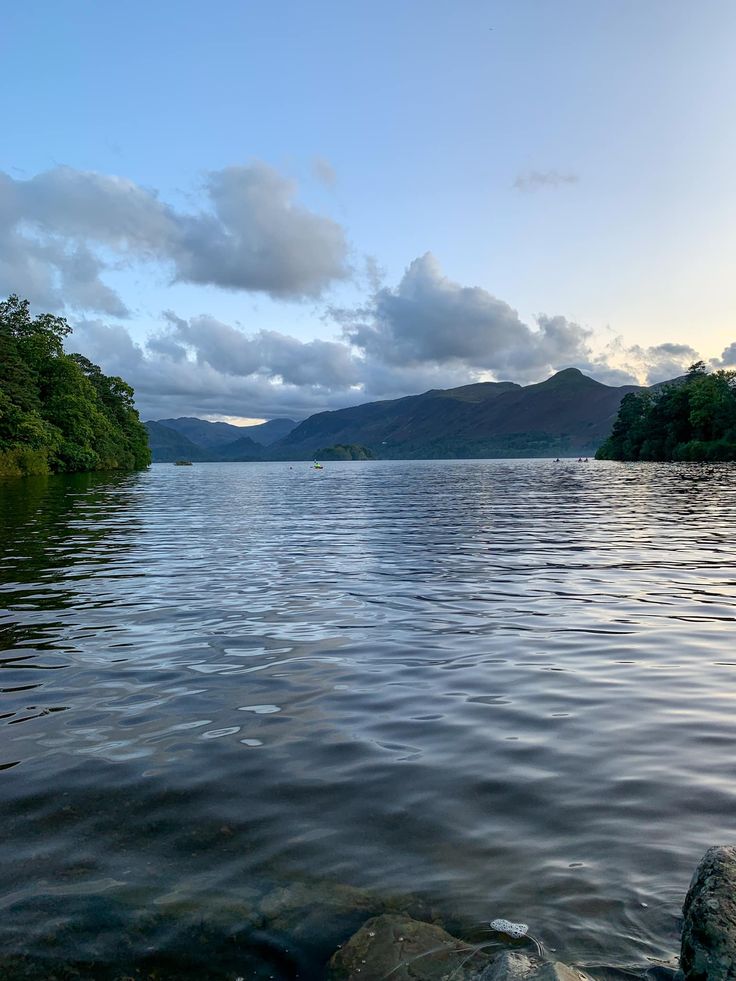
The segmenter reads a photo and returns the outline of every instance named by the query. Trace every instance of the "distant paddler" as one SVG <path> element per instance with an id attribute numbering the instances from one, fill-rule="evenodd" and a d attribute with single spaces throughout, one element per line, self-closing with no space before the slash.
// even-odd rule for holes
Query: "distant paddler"
<path id="1" fill-rule="evenodd" d="M 323 465 L 322 465 L 315 460 L 314 459 L 313 465 L 313 469 L 323 469 Z"/>

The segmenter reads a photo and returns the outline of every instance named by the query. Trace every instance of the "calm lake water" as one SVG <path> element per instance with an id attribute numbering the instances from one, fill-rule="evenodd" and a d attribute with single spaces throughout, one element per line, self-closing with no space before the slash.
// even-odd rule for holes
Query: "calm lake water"
<path id="1" fill-rule="evenodd" d="M 140 474 L 59 477 L 0 485 L 0 575 L 5 599 L 0 624 L 0 976 L 57 977 L 316 978 L 333 949 L 370 915 L 391 907 L 437 917 L 467 938 L 484 939 L 483 922 L 499 916 L 522 920 L 558 957 L 592 969 L 614 964 L 651 977 L 677 951 L 680 907 L 695 864 L 708 845 L 736 840 L 736 555 L 736 467 L 520 461 L 328 463 L 320 473 L 303 464 L 156 465 Z"/>

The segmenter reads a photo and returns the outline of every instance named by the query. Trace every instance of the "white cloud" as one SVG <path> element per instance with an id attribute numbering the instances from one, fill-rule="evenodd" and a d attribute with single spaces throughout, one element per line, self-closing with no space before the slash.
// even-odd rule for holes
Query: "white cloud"
<path id="1" fill-rule="evenodd" d="M 717 369 L 726 368 L 736 368 L 736 342 L 733 342 L 723 350 L 720 358 L 711 359 L 711 366 Z"/>
<path id="2" fill-rule="evenodd" d="M 700 358 L 698 351 L 688 344 L 668 342 L 646 347 L 639 345 L 625 345 L 620 337 L 608 345 L 602 356 L 606 363 L 613 365 L 650 385 L 675 378 L 685 374 L 689 366 Z"/>
<path id="3" fill-rule="evenodd" d="M 347 339 L 374 360 L 393 365 L 436 365 L 504 373 L 518 379 L 537 378 L 554 368 L 588 357 L 590 331 L 559 316 L 540 316 L 534 329 L 522 322 L 516 310 L 481 287 L 463 286 L 447 279 L 431 252 L 411 262 L 397 288 L 380 288 L 367 306 L 356 310 L 333 310 L 334 317 L 341 325 Z"/>
<path id="4" fill-rule="evenodd" d="M 331 283 L 348 277 L 348 246 L 343 228 L 328 217 L 315 214 L 296 202 L 296 184 L 261 162 L 207 173 L 204 183 L 201 209 L 184 213 L 161 201 L 156 193 L 123 178 L 59 167 L 23 181 L 0 172 L 0 292 L 15 292 L 48 309 L 92 310 L 119 317 L 127 315 L 125 304 L 100 278 L 111 261 L 161 263 L 170 269 L 175 281 L 213 285 L 228 289 L 267 293 L 282 300 L 319 296 Z"/>

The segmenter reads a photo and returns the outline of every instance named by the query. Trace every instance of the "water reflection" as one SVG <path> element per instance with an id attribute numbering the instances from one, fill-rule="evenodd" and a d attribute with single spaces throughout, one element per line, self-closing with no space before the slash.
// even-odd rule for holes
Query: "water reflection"
<path id="1" fill-rule="evenodd" d="M 728 541 L 736 500 L 734 468 L 554 464 L 544 461 L 332 464 L 322 473 L 276 464 L 158 467 L 139 475 L 54 478 L 0 485 L 0 566 L 6 600 L 0 658 L 0 788 L 4 821 L 0 938 L 7 957 L 94 962 L 91 978 L 125 965 L 201 977 L 203 971 L 313 976 L 338 942 L 368 915 L 388 905 L 439 915 L 467 936 L 494 915 L 522 919 L 563 957 L 585 966 L 626 962 L 639 972 L 676 948 L 678 908 L 693 865 L 708 844 L 733 838 L 734 787 L 732 695 L 735 663 L 729 646 L 736 582 Z"/>

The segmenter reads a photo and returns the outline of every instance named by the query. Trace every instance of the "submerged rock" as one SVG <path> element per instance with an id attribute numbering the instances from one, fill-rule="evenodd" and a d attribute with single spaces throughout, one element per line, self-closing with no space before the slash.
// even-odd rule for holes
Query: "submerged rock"
<path id="1" fill-rule="evenodd" d="M 331 883 L 296 882 L 284 887 L 277 888 L 265 896 L 260 905 L 260 911 L 269 929 L 299 941 L 316 936 L 333 938 L 333 944 L 357 928 L 367 917 L 376 912 L 376 900 L 369 895 L 349 886 Z"/>
<path id="2" fill-rule="evenodd" d="M 293 884 L 272 890 L 259 904 L 264 927 L 273 934 L 283 938 L 285 945 L 292 944 L 318 957 L 321 964 L 337 946 L 362 926 L 368 918 L 384 914 L 402 915 L 412 918 L 433 919 L 433 911 L 424 903 L 409 896 L 377 896 L 350 886 L 324 881 L 294 882 Z"/>
<path id="3" fill-rule="evenodd" d="M 545 961 L 517 951 L 505 951 L 496 957 L 480 976 L 479 981 L 590 981 L 589 976 L 558 961 Z"/>
<path id="4" fill-rule="evenodd" d="M 686 981 L 734 981 L 736 977 L 736 846 L 719 846 L 708 849 L 694 874 L 683 906 L 684 920 L 682 933 L 681 968 Z"/>
<path id="5" fill-rule="evenodd" d="M 445 981 L 451 976 L 454 981 L 467 981 L 477 978 L 487 959 L 481 954 L 474 956 L 463 966 L 463 962 L 473 950 L 472 946 L 452 936 L 439 926 L 419 921 L 404 915 L 385 914 L 368 920 L 330 960 L 327 975 L 328 981 L 382 981 L 390 975 L 392 981 Z"/>

